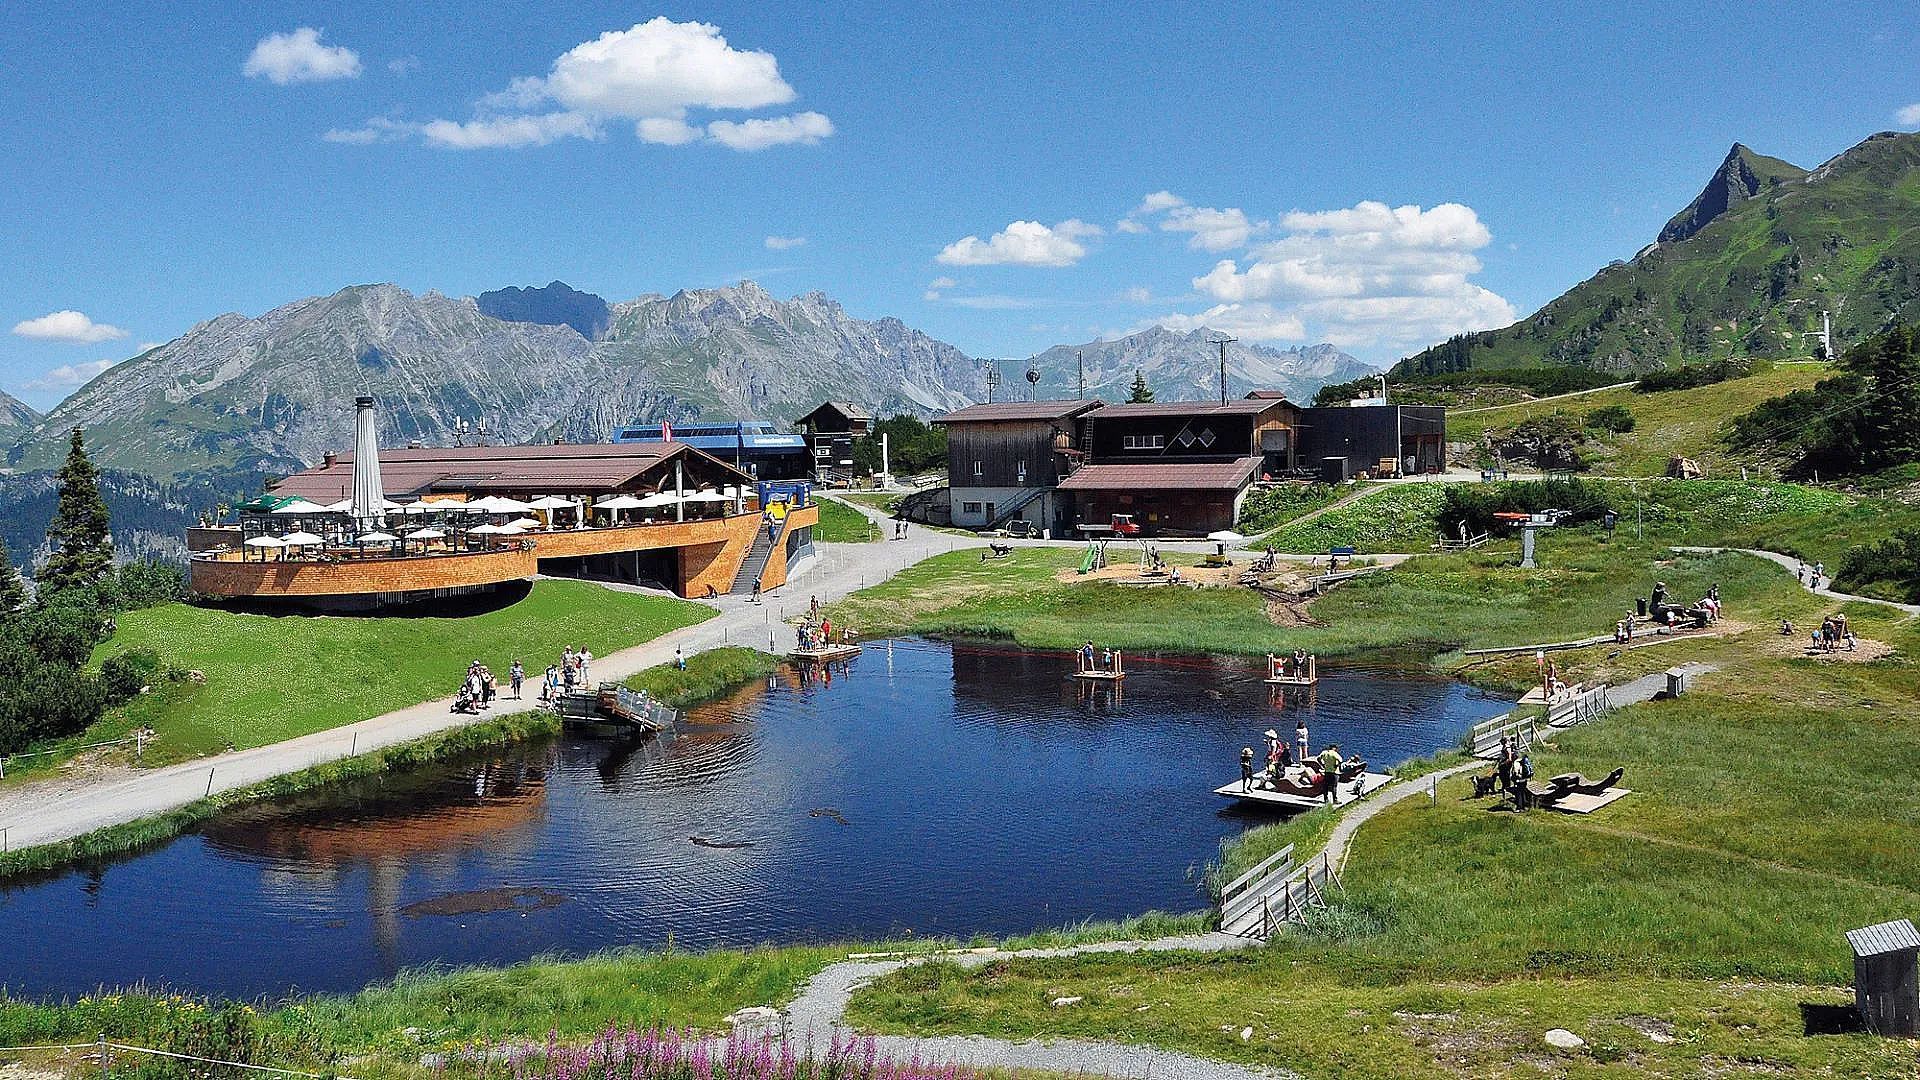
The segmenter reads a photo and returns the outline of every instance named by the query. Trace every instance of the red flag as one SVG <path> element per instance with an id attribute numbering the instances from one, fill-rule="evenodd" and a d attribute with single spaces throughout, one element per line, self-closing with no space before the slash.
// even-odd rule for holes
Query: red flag
<path id="1" fill-rule="evenodd" d="M 667 442 L 673 441 L 673 429 L 670 421 L 663 421 L 662 430 L 663 428 L 662 441 Z"/>

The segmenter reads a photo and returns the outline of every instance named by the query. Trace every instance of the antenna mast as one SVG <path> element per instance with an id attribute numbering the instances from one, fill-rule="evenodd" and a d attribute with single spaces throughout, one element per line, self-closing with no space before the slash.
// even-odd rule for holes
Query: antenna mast
<path id="1" fill-rule="evenodd" d="M 1078 373 L 1076 400 L 1084 400 L 1085 386 L 1084 351 L 1076 350 Z"/>
<path id="2" fill-rule="evenodd" d="M 991 358 L 984 361 L 986 368 L 985 380 L 986 388 L 986 402 L 990 404 L 993 400 L 993 393 L 999 384 L 1000 380 L 996 362 Z"/>
<path id="3" fill-rule="evenodd" d="M 1221 405 L 1226 405 L 1228 401 L 1228 388 L 1226 370 L 1226 346 L 1231 343 L 1236 342 L 1238 338 L 1222 336 L 1209 342 L 1219 348 L 1219 376 Z"/>

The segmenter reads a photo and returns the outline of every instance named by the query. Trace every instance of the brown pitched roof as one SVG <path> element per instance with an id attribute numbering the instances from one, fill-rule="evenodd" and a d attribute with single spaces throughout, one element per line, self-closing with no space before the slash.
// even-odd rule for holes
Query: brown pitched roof
<path id="1" fill-rule="evenodd" d="M 699 458 L 731 474 L 734 481 L 751 479 L 726 463 L 680 443 L 647 443 L 534 445 L 384 449 L 380 451 L 382 486 L 388 497 L 398 499 L 437 491 L 506 492 L 573 492 L 614 490 L 680 455 Z M 331 463 L 310 468 L 271 485 L 273 493 L 329 502 L 352 495 L 352 454 L 338 454 Z"/>
<path id="2" fill-rule="evenodd" d="M 1237 491 L 1251 481 L 1261 464 L 1262 457 L 1250 456 L 1227 462 L 1174 464 L 1170 463 L 1104 465 L 1088 465 L 1076 470 L 1058 485 L 1060 490 L 1103 491 L 1148 489 L 1214 490 Z"/>
<path id="3" fill-rule="evenodd" d="M 1282 399 L 1241 398 L 1222 403 L 1217 401 L 1201 402 L 1171 402 L 1125 403 L 1106 406 L 1094 418 L 1101 419 L 1154 416 L 1192 416 L 1257 415 L 1272 409 L 1292 404 Z"/>
<path id="4" fill-rule="evenodd" d="M 972 405 L 933 419 L 932 423 L 1016 421 L 1047 421 L 1067 418 L 1100 408 L 1104 403 L 1097 399 L 1087 400 L 1074 399 L 1047 401 L 989 403 Z"/>

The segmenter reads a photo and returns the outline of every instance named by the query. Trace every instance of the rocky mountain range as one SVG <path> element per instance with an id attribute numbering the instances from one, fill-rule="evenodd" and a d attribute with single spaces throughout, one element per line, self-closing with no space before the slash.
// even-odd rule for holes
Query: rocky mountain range
<path id="1" fill-rule="evenodd" d="M 1401 361 L 1397 373 L 1418 375 L 1462 370 L 1567 365 L 1624 375 L 1734 355 L 1780 358 L 1809 355 L 1822 310 L 1832 312 L 1836 350 L 1872 334 L 1894 317 L 1920 318 L 1920 171 L 1920 133 L 1878 133 L 1809 171 L 1735 143 L 1698 196 L 1631 260 L 1613 263 L 1514 325 L 1459 337 Z"/>
<path id="2" fill-rule="evenodd" d="M 1219 351 L 1213 341 L 1226 335 L 1204 328 L 1183 332 L 1155 326 L 1115 339 L 1056 346 L 1032 357 L 1028 365 L 1041 376 L 1032 395 L 1040 399 L 1075 397 L 1081 365 L 1084 361 L 1086 395 L 1111 402 L 1126 401 L 1137 371 L 1161 401 L 1214 399 L 1219 395 Z M 1253 389 L 1278 389 L 1299 402 L 1308 402 L 1322 385 L 1351 380 L 1376 370 L 1330 344 L 1280 349 L 1234 341 L 1226 347 L 1228 395 L 1238 397 Z M 995 397 L 1027 397 L 1025 370 L 1006 363 L 1002 368 L 1003 389 Z"/>
<path id="3" fill-rule="evenodd" d="M 611 303 L 557 281 L 541 288 L 509 288 L 468 298 L 413 293 L 391 284 L 355 286 L 284 305 L 257 317 L 226 313 L 108 370 L 41 417 L 21 404 L 10 422 L 0 407 L 0 432 L 12 440 L 8 462 L 17 475 L 57 466 L 70 428 L 83 427 L 100 464 L 172 481 L 282 474 L 304 467 L 348 441 L 354 395 L 375 395 L 383 444 L 449 443 L 458 424 L 483 425 L 499 441 L 602 441 L 615 426 L 646 419 L 741 415 L 788 422 L 829 397 L 857 402 L 882 415 L 903 412 L 929 416 L 985 398 L 987 365 L 892 318 L 857 320 L 821 292 L 780 301 L 752 282 Z M 1151 328 L 1122 338 L 1048 349 L 1030 361 L 1043 379 L 1031 388 L 1013 364 L 1000 364 L 1005 396 L 1072 396 L 1079 354 L 1087 360 L 1087 393 L 1122 400 L 1139 370 L 1164 401 L 1217 395 L 1217 358 L 1209 331 Z M 1332 346 L 1279 350 L 1235 343 L 1228 351 L 1230 389 L 1279 388 L 1305 401 L 1319 385 L 1369 370 Z"/>
<path id="4" fill-rule="evenodd" d="M 346 442 L 355 394 L 376 396 L 383 443 L 452 441 L 455 423 L 485 424 L 491 437 L 507 441 L 601 441 L 615 425 L 659 416 L 683 420 L 702 413 L 792 419 L 831 393 L 886 412 L 941 412 L 984 396 L 983 368 L 961 352 L 893 319 L 859 320 L 820 292 L 780 301 L 752 282 L 607 304 L 557 282 L 540 290 L 504 290 L 478 299 L 414 294 L 393 285 L 363 285 L 284 305 L 256 318 L 230 313 L 199 324 L 177 339 L 109 369 L 34 423 L 8 454 L 15 470 L 57 465 L 66 430 L 83 427 L 102 464 L 172 478 L 235 472 L 283 473 L 304 466 Z"/>

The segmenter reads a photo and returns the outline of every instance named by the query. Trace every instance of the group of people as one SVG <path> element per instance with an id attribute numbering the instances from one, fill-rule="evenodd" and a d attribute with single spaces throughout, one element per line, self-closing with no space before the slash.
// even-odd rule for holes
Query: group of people
<path id="1" fill-rule="evenodd" d="M 1530 756 L 1523 752 L 1517 739 L 1510 735 L 1502 735 L 1492 781 L 1502 799 L 1510 798 L 1514 801 L 1516 809 L 1527 809 L 1527 782 L 1534 776 Z"/>
<path id="2" fill-rule="evenodd" d="M 893 534 L 892 539 L 897 540 L 904 540 L 907 536 L 909 525 L 908 521 L 904 519 L 897 519 L 893 525 Z"/>
<path id="3" fill-rule="evenodd" d="M 1297 649 L 1290 657 L 1268 654 L 1267 660 L 1270 679 L 1292 678 L 1297 679 L 1307 679 L 1313 670 L 1312 658 L 1301 649 Z"/>
<path id="4" fill-rule="evenodd" d="M 852 632 L 844 627 L 839 630 L 839 637 L 835 638 L 835 630 L 829 618 L 817 615 L 817 607 L 816 614 L 803 621 L 797 628 L 797 649 L 806 652 L 817 652 L 838 644 L 847 644 Z"/>
<path id="5" fill-rule="evenodd" d="M 1811 632 L 1812 652 L 1856 651 L 1857 640 L 1844 613 L 1835 613 L 1824 618 L 1819 628 Z"/>
<path id="6" fill-rule="evenodd" d="M 1703 628 L 1719 619 L 1722 612 L 1719 587 L 1717 583 L 1710 585 L 1705 595 L 1691 606 L 1684 606 L 1673 602 L 1665 582 L 1657 582 L 1648 600 L 1648 618 L 1662 627 L 1677 627 L 1689 623 L 1695 628 Z M 1637 614 L 1629 613 L 1627 617 L 1615 625 L 1615 642 L 1622 644 L 1631 641 L 1637 624 Z"/>
<path id="7" fill-rule="evenodd" d="M 1296 722 L 1292 747 L 1272 728 L 1262 733 L 1267 740 L 1266 767 L 1257 780 L 1260 787 L 1277 787 L 1283 778 L 1303 788 L 1321 788 L 1322 800 L 1335 804 L 1339 803 L 1338 787 L 1342 770 L 1352 765 L 1365 766 L 1364 760 L 1343 758 L 1338 743 L 1330 743 L 1317 755 L 1310 755 L 1309 733 L 1304 717 Z M 1256 786 L 1255 751 L 1249 746 L 1241 750 L 1242 791 L 1251 792 Z"/>
<path id="8" fill-rule="evenodd" d="M 1104 647 L 1097 656 L 1094 644 L 1089 640 L 1083 644 L 1078 654 L 1080 672 L 1116 672 L 1116 654 L 1111 646 Z"/>
<path id="9" fill-rule="evenodd" d="M 1816 561 L 1811 568 L 1803 561 L 1797 565 L 1796 575 L 1799 582 L 1803 585 L 1817 591 L 1821 589 L 1826 578 L 1823 561 Z"/>
<path id="10" fill-rule="evenodd" d="M 548 666 L 544 675 L 541 691 L 541 701 L 551 703 L 563 693 L 571 694 L 577 687 L 583 688 L 591 685 L 591 666 L 594 655 L 584 646 L 577 650 L 567 645 L 559 662 Z"/>
<path id="11" fill-rule="evenodd" d="M 497 695 L 496 677 L 488 666 L 476 658 L 470 664 L 458 690 L 453 706 L 454 712 L 475 713 L 482 709 L 489 708 Z M 523 664 L 516 658 L 510 665 L 509 680 L 512 698 L 517 699 L 521 697 L 525 674 Z"/>

